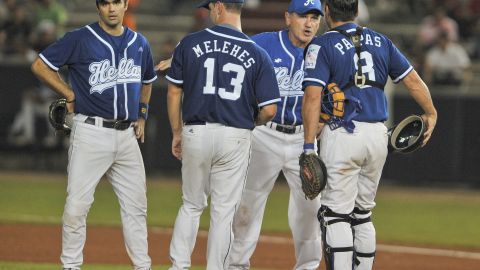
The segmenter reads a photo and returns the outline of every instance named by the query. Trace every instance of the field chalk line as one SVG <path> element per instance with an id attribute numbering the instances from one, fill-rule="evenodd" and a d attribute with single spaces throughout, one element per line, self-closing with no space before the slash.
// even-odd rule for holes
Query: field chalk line
<path id="1" fill-rule="evenodd" d="M 448 257 L 468 259 L 473 259 L 480 260 L 480 253 L 474 252 L 470 252 L 454 250 L 440 249 L 426 248 L 414 247 L 391 245 L 381 244 L 377 244 L 377 251 L 383 252 L 394 253 L 399 253 L 419 255 L 424 255 L 444 257 Z M 260 236 L 260 242 L 275 244 L 293 244 L 293 240 L 291 238 L 278 236 Z M 167 233 L 171 234 L 173 230 L 165 228 L 154 227 L 150 229 L 154 233 L 163 234 Z M 198 235 L 203 237 L 207 237 L 208 233 L 207 231 L 199 231 Z"/>

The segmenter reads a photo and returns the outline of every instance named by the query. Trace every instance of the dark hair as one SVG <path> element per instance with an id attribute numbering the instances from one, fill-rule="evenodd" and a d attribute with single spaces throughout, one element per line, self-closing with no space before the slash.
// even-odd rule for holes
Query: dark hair
<path id="1" fill-rule="evenodd" d="M 356 18 L 358 11 L 358 0 L 326 0 L 326 4 L 325 5 L 329 7 L 330 16 L 333 20 L 339 22 L 352 21 Z"/>
<path id="2" fill-rule="evenodd" d="M 106 2 L 106 0 L 98 0 L 97 2 L 96 0 L 97 7 L 101 4 L 105 4 Z M 122 2 L 126 4 L 126 2 L 129 0 L 121 0 L 118 2 Z M 113 0 L 115 1 L 111 1 L 113 2 L 117 2 L 119 0 Z"/>
<path id="3" fill-rule="evenodd" d="M 225 7 L 228 11 L 236 13 L 241 14 L 242 8 L 243 8 L 243 4 L 241 3 L 223 3 Z"/>

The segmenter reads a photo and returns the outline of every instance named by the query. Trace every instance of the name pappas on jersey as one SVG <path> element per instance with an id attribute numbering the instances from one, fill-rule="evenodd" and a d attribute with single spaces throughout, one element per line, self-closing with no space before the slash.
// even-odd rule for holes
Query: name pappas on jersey
<path id="1" fill-rule="evenodd" d="M 182 111 L 182 116 L 185 122 L 203 121 L 223 124 L 234 127 L 250 129 L 254 129 L 254 120 L 260 107 L 280 101 L 272 63 L 266 53 L 244 34 L 234 29 L 224 26 L 216 26 L 187 36 L 178 44 L 173 56 L 171 67 L 166 76 L 170 82 L 180 85 L 184 92 Z"/>
<path id="2" fill-rule="evenodd" d="M 305 75 L 303 86 L 315 85 L 324 87 L 333 81 L 343 87 L 353 80 L 353 76 L 359 69 L 360 64 L 362 72 L 368 80 L 373 81 L 381 85 L 385 85 L 389 76 L 395 84 L 403 79 L 413 68 L 405 57 L 387 37 L 368 28 L 363 28 L 361 39 L 361 54 L 357 54 L 353 42 L 347 37 L 334 29 L 314 39 L 307 49 L 305 69 Z M 362 105 L 362 111 L 353 119 L 358 121 L 373 122 L 385 121 L 388 117 L 387 101 L 382 89 L 370 85 L 366 85 L 360 88 L 355 85 L 347 89 L 343 89 L 346 93 L 359 99 Z M 353 34 L 358 26 L 353 23 L 348 23 L 337 28 Z"/>

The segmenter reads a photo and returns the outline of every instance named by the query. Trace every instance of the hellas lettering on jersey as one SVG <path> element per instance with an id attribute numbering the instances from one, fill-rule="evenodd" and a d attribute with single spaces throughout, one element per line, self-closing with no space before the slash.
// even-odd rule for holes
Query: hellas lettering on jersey
<path id="1" fill-rule="evenodd" d="M 382 46 L 381 39 L 379 36 L 374 36 L 372 40 L 372 35 L 368 34 L 363 35 L 361 37 L 361 41 L 366 41 L 363 44 L 377 47 L 381 47 Z M 346 39 L 347 38 L 342 38 L 342 43 L 336 43 L 335 46 L 336 49 L 339 50 L 342 55 L 345 54 L 345 50 L 349 50 L 354 48 L 354 47 L 351 42 Z"/>
<path id="2" fill-rule="evenodd" d="M 297 70 L 293 76 L 290 76 L 288 68 L 284 67 L 275 67 L 275 71 L 278 84 L 281 96 L 292 96 L 303 95 L 302 87 L 302 83 L 304 76 L 304 70 Z"/>
<path id="3" fill-rule="evenodd" d="M 214 52 L 218 52 L 232 56 L 236 58 L 243 63 L 243 66 L 248 69 L 255 63 L 255 59 L 251 57 L 246 58 L 251 55 L 248 51 L 237 45 L 227 41 L 207 40 L 192 47 L 192 49 L 195 53 L 198 58 L 205 54 L 208 54 Z"/>
<path id="4" fill-rule="evenodd" d="M 128 59 L 122 58 L 118 65 L 118 69 L 111 65 L 109 58 L 99 62 L 94 62 L 89 65 L 89 71 L 91 72 L 91 76 L 89 78 L 89 83 L 91 86 L 90 90 L 90 94 L 97 92 L 102 94 L 104 90 L 114 87 L 116 84 L 131 83 L 141 83 L 141 67 L 134 64 L 133 59 Z"/>

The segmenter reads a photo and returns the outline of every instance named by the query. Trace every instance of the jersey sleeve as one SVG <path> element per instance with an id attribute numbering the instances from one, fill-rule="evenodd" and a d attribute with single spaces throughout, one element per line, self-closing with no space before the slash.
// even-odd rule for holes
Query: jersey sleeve
<path id="1" fill-rule="evenodd" d="M 182 40 L 177 46 L 174 51 L 172 58 L 171 66 L 167 73 L 166 78 L 169 81 L 175 84 L 182 85 L 184 80 L 183 75 L 183 56 L 184 54 L 183 49 L 184 45 L 183 47 L 184 40 Z"/>
<path id="2" fill-rule="evenodd" d="M 63 66 L 67 65 L 76 61 L 78 57 L 76 54 L 76 48 L 79 42 L 77 32 L 78 34 L 78 30 L 76 31 L 66 33 L 63 37 L 54 43 L 49 46 L 43 51 L 38 56 L 53 70 L 57 71 Z"/>
<path id="3" fill-rule="evenodd" d="M 258 76 L 255 85 L 256 96 L 258 103 L 258 107 L 260 108 L 264 106 L 280 102 L 280 93 L 276 77 L 274 70 L 273 63 L 266 53 L 267 52 L 262 51 L 262 64 L 259 70 Z"/>
<path id="4" fill-rule="evenodd" d="M 143 61 L 143 66 L 142 83 L 145 84 L 149 84 L 153 82 L 158 78 L 154 69 L 153 57 L 151 52 L 151 48 L 147 40 L 144 37 L 145 44 L 144 48 Z"/>
<path id="5" fill-rule="evenodd" d="M 396 83 L 400 82 L 404 78 L 413 70 L 413 67 L 408 60 L 392 42 L 389 39 L 388 41 L 390 58 L 389 75 L 393 82 Z"/>
<path id="6" fill-rule="evenodd" d="M 323 46 L 320 41 L 315 39 L 306 49 L 305 55 L 304 76 L 302 87 L 304 89 L 308 86 L 312 85 L 325 87 L 326 83 L 330 76 L 330 72 L 328 58 L 328 53 L 327 46 Z"/>

